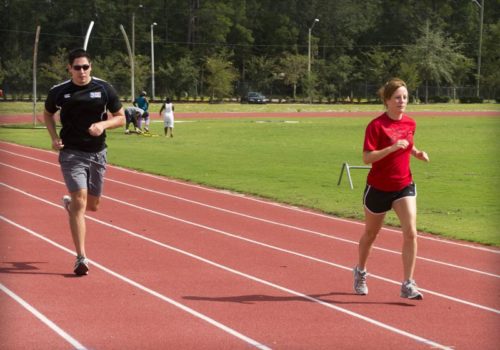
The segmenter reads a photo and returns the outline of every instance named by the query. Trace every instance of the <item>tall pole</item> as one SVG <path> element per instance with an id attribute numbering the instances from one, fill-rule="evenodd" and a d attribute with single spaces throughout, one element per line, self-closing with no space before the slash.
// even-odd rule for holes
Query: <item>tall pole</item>
<path id="1" fill-rule="evenodd" d="M 133 11 L 132 16 L 132 40 L 131 51 L 133 56 L 135 56 L 135 11 Z"/>
<path id="2" fill-rule="evenodd" d="M 131 68 L 131 101 L 133 102 L 135 97 L 134 90 L 134 59 L 128 37 L 124 28 L 122 24 L 121 26 L 121 23 L 119 27 L 124 37 L 129 55 Z"/>
<path id="3" fill-rule="evenodd" d="M 130 58 L 132 83 L 131 81 L 131 101 L 132 103 L 135 99 L 135 88 L 134 84 L 135 76 L 134 78 L 135 52 L 135 9 L 132 13 L 132 39 L 131 48 L 129 52 Z M 126 42 L 128 42 L 128 37 L 126 37 Z"/>
<path id="4" fill-rule="evenodd" d="M 37 68 L 37 62 L 38 48 L 40 31 L 41 27 L 37 26 L 35 38 L 34 48 L 33 61 L 33 119 L 32 117 L 33 127 L 37 126 L 36 125 L 36 110 L 37 90 L 37 71 L 36 66 Z"/>
<path id="5" fill-rule="evenodd" d="M 311 36 L 312 28 L 311 26 L 308 30 L 308 78 L 310 78 L 311 66 Z M 313 24 L 314 26 L 314 23 Z"/>
<path id="6" fill-rule="evenodd" d="M 311 26 L 308 30 L 308 78 L 309 90 L 310 92 L 311 86 L 310 88 L 311 78 L 311 38 L 312 30 L 317 21 L 318 23 L 320 19 L 316 18 L 315 18 Z M 309 96 L 310 104 L 311 102 L 311 97 L 309 92 Z"/>
<path id="7" fill-rule="evenodd" d="M 150 26 L 151 30 L 151 68 L 152 88 L 152 99 L 154 102 L 155 98 L 155 74 L 154 45 L 154 27 L 158 24 L 155 22 Z"/>
<path id="8" fill-rule="evenodd" d="M 133 64 L 135 64 L 135 12 L 135 8 L 132 13 L 132 37 L 131 50 L 131 54 L 133 58 L 131 62 Z M 135 89 L 134 82 L 132 82 L 132 102 L 134 101 L 135 97 Z M 132 70 L 132 79 L 135 79 L 134 74 L 135 67 L 133 65 Z M 138 7 L 138 8 L 142 8 L 143 6 L 141 3 Z M 127 40 L 128 42 L 128 37 Z"/>
<path id="9" fill-rule="evenodd" d="M 90 23 L 85 37 L 83 49 L 86 50 L 87 50 L 88 43 L 91 32 L 94 25 L 94 21 L 91 21 Z"/>
<path id="10" fill-rule="evenodd" d="M 480 98 L 480 90 L 481 70 L 481 62 L 482 40 L 483 27 L 484 13 L 484 0 L 481 0 L 481 4 L 476 0 L 472 0 L 480 9 L 480 22 L 479 37 L 479 41 L 477 67 L 477 79 L 476 96 Z"/>

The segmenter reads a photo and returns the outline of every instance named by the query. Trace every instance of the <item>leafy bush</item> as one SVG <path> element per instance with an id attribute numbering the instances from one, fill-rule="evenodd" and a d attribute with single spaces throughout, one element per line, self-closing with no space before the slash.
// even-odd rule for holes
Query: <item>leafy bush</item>
<path id="1" fill-rule="evenodd" d="M 469 96 L 467 97 L 463 97 L 459 98 L 459 102 L 462 103 L 483 103 L 484 101 L 484 99 L 480 97 L 473 96 Z"/>
<path id="2" fill-rule="evenodd" d="M 428 102 L 431 103 L 446 103 L 450 102 L 450 97 L 448 96 L 431 96 L 428 98 Z"/>

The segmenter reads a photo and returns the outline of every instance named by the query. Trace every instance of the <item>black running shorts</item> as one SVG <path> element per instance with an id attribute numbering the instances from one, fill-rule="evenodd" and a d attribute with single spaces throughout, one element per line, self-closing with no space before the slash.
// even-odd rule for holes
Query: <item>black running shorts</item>
<path id="1" fill-rule="evenodd" d="M 371 212 L 377 214 L 382 214 L 390 210 L 391 210 L 393 202 L 405 197 L 416 197 L 417 193 L 415 184 L 411 182 L 411 184 L 399 191 L 392 192 L 382 191 L 375 188 L 369 185 L 367 185 L 364 192 L 363 201 L 363 205 Z"/>

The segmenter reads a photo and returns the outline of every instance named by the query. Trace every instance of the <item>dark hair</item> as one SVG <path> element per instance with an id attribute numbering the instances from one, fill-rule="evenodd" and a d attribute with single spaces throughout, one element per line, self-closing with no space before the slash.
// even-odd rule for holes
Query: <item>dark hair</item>
<path id="1" fill-rule="evenodd" d="M 91 60 L 90 56 L 87 51 L 81 48 L 77 48 L 69 52 L 68 57 L 68 62 L 71 66 L 73 64 L 74 60 L 78 58 L 85 57 L 90 61 Z"/>
<path id="2" fill-rule="evenodd" d="M 165 102 L 166 103 L 170 103 L 171 101 L 170 97 L 166 97 Z"/>
<path id="3" fill-rule="evenodd" d="M 386 101 L 390 99 L 393 94 L 397 89 L 401 87 L 405 87 L 406 89 L 406 83 L 402 80 L 398 78 L 393 78 L 388 81 L 378 90 L 378 94 L 384 104 L 385 105 L 386 105 Z"/>

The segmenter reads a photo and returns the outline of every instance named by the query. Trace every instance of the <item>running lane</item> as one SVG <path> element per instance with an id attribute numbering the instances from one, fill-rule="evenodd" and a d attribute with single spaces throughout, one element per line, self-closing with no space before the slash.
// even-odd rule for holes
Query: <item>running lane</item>
<path id="1" fill-rule="evenodd" d="M 398 250 L 399 233 L 388 231 L 378 250 L 374 251 L 375 264 L 383 266 L 370 281 L 371 294 L 366 297 L 353 296 L 351 290 L 352 278 L 350 270 L 355 253 L 359 224 L 244 197 L 118 169 L 110 168 L 102 210 L 89 216 L 98 221 L 89 222 L 91 258 L 157 291 L 206 314 L 273 348 L 292 348 L 298 344 L 315 348 L 352 347 L 361 327 L 376 348 L 383 344 L 388 348 L 429 348 L 422 343 L 429 340 L 459 348 L 493 348 L 498 339 L 495 330 L 498 323 L 498 254 L 496 249 L 466 246 L 431 240 L 420 240 L 428 246 L 424 252 L 441 263 L 425 260 L 419 261 L 423 285 L 428 291 L 424 302 L 410 302 L 398 297 L 399 256 L 390 250 Z M 22 214 L 2 203 L 2 212 L 64 244 L 71 249 L 64 210 L 60 206 L 55 208 L 64 189 L 53 154 L 5 144 L 4 150 L 11 146 L 10 153 L 1 152 L 3 192 L 1 196 L 30 209 L 31 218 L 24 222 Z M 449 246 L 452 252 L 462 250 L 462 255 L 475 255 L 488 262 L 470 267 L 467 259 L 444 254 Z M 55 231 L 47 226 L 47 218 L 54 219 L 58 214 L 62 217 Z M 450 261 L 463 263 L 460 267 L 444 265 L 441 260 L 447 257 Z M 460 279 L 465 282 L 458 294 L 454 289 Z M 58 260 L 57 267 L 69 264 Z M 145 188 L 134 188 L 138 183 Z M 484 286 L 480 292 L 476 285 Z M 134 234 L 124 233 L 123 228 Z"/>

